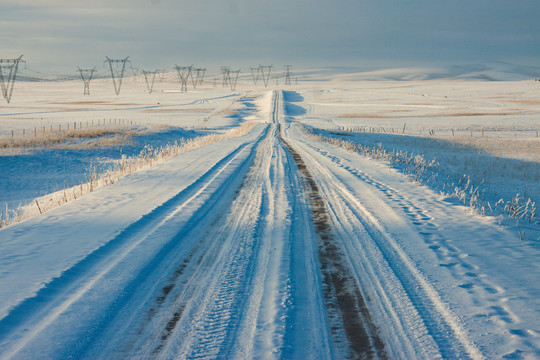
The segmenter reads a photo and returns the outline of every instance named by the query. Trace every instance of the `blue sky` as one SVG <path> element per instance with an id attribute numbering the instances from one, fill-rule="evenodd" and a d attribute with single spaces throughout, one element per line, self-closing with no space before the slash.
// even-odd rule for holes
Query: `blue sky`
<path id="1" fill-rule="evenodd" d="M 536 0 L 407 0 L 336 0 L 332 1 L 312 0 L 195 0 L 191 1 L 165 0 L 3 0 L 0 4 L 0 58 L 14 58 L 22 54 L 32 70 L 71 72 L 80 67 L 102 66 L 105 57 L 118 58 L 129 56 L 135 66 L 150 69 L 192 64 L 211 67 L 227 64 L 236 67 L 263 64 L 291 64 L 298 68 L 326 66 L 353 66 L 361 68 L 379 68 L 409 66 L 430 66 L 475 63 L 491 60 L 500 60 L 526 65 L 540 65 L 540 1 Z"/>

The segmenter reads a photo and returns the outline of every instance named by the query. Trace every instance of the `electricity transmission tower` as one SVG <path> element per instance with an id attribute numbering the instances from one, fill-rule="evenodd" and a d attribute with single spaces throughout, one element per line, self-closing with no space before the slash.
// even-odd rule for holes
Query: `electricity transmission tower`
<path id="1" fill-rule="evenodd" d="M 284 65 L 285 67 L 285 85 L 291 85 L 291 73 L 292 65 Z"/>
<path id="2" fill-rule="evenodd" d="M 91 69 L 84 69 L 78 68 L 78 72 L 79 71 L 84 84 L 84 95 L 90 95 L 89 85 L 93 75 L 96 70 L 95 67 Z"/>
<path id="3" fill-rule="evenodd" d="M 194 88 L 195 86 L 195 84 L 201 85 L 203 81 L 206 70 L 206 68 L 198 68 L 194 69 L 196 73 L 196 79 L 194 83 Z"/>
<path id="4" fill-rule="evenodd" d="M 181 67 L 177 65 L 175 65 L 175 69 L 177 70 L 178 77 L 181 84 L 181 92 L 187 92 L 187 82 L 192 73 L 193 66 L 185 66 Z"/>
<path id="5" fill-rule="evenodd" d="M 125 66 L 128 61 L 129 56 L 124 59 L 119 59 L 117 60 L 106 57 L 107 60 L 106 60 L 109 64 L 110 69 L 113 82 L 115 89 L 116 94 L 119 95 L 123 77 L 124 76 Z M 119 69 L 121 65 L 121 70 L 116 69 L 116 73 L 115 75 L 115 70 L 113 70 L 113 64 L 119 65 L 117 67 Z M 118 78 L 118 82 L 117 84 L 117 80 Z"/>
<path id="6" fill-rule="evenodd" d="M 130 65 L 130 68 L 133 75 L 133 82 L 138 82 L 138 76 L 140 68 L 135 68 Z"/>
<path id="7" fill-rule="evenodd" d="M 261 66 L 260 66 L 256 68 L 252 67 L 250 67 L 251 74 L 254 85 L 256 85 L 259 78 L 259 75 L 261 70 Z"/>
<path id="8" fill-rule="evenodd" d="M 167 75 L 165 70 L 158 70 L 159 78 L 160 82 L 163 82 L 166 78 Z"/>
<path id="9" fill-rule="evenodd" d="M 146 71 L 143 69 L 142 71 L 144 75 L 148 90 L 149 93 L 151 94 L 153 91 L 154 83 L 156 76 L 159 72 L 159 70 L 150 71 Z M 151 77 L 151 82 L 149 79 L 150 75 Z"/>
<path id="10" fill-rule="evenodd" d="M 230 73 L 231 71 L 229 66 L 222 66 L 221 68 L 223 79 L 222 87 L 226 87 L 229 86 L 230 82 Z"/>
<path id="11" fill-rule="evenodd" d="M 240 70 L 233 71 L 229 71 L 229 82 L 231 90 L 231 91 L 235 91 L 236 86 L 239 75 L 239 74 L 241 70 L 239 69 Z M 233 76 L 231 78 L 231 74 L 232 72 Z"/>
<path id="12" fill-rule="evenodd" d="M 273 65 L 268 65 L 262 66 L 264 65 L 259 65 L 260 72 L 261 72 L 264 85 L 267 87 L 271 72 Z"/>
<path id="13" fill-rule="evenodd" d="M 0 59 L 0 83 L 3 97 L 6 99 L 7 103 L 11 103 L 10 102 L 12 95 L 17 72 L 19 63 L 25 60 L 21 60 L 23 55 L 16 59 Z M 4 75 L 4 70 L 6 72 Z"/>

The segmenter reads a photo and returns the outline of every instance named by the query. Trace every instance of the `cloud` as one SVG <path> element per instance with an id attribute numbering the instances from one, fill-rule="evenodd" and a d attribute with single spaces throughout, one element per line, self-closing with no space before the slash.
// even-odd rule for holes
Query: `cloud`
<path id="1" fill-rule="evenodd" d="M 364 61 L 405 62 L 467 61 L 481 59 L 521 60 L 540 56 L 540 25 L 537 19 L 540 3 L 530 0 L 511 2 L 503 0 L 410 0 L 361 1 L 339 0 L 334 1 L 312 0 L 201 0 L 188 2 L 171 0 L 98 0 L 88 1 L 48 0 L 4 0 L 0 6 L 0 41 L 3 45 L 1 57 L 12 57 L 23 52 L 28 62 L 37 66 L 74 68 L 83 62 L 100 61 L 108 54 L 132 59 L 148 66 L 161 67 L 183 61 L 187 63 L 198 62 L 207 64 L 260 62 L 265 60 L 286 63 L 293 61 L 305 66 L 352 64 Z"/>

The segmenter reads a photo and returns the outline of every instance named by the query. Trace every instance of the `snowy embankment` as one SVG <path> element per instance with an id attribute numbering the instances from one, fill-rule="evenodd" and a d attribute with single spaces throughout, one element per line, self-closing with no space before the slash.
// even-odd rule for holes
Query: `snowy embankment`
<path id="1" fill-rule="evenodd" d="M 305 127 L 304 131 L 310 136 L 320 141 L 324 141 L 339 147 L 362 154 L 387 163 L 405 173 L 411 175 L 414 180 L 429 186 L 440 192 L 443 197 L 451 198 L 468 207 L 470 213 L 499 217 L 499 226 L 515 228 L 523 239 L 540 241 L 540 222 L 537 209 L 540 191 L 539 163 L 520 160 L 502 158 L 482 153 L 478 149 L 462 146 L 458 143 L 435 139 L 388 134 L 370 133 L 355 133 L 340 131 L 328 131 Z"/>
<path id="2" fill-rule="evenodd" d="M 88 167 L 84 171 L 84 182 L 80 182 L 81 175 L 75 171 L 71 173 L 75 182 L 80 181 L 77 185 L 66 188 L 66 177 L 64 177 L 64 189 L 34 199 L 29 204 L 10 211 L 7 202 L 5 212 L 0 212 L 0 228 L 26 219 L 45 212 L 78 198 L 103 186 L 111 185 L 123 177 L 150 166 L 158 164 L 183 152 L 231 138 L 243 135 L 251 130 L 254 125 L 251 121 L 221 134 L 214 134 L 191 137 L 185 136 L 188 132 L 177 129 L 169 131 L 176 134 L 174 143 L 168 143 L 162 139 L 165 144 L 154 149 L 149 142 L 137 155 L 128 156 L 120 149 L 119 159 L 115 160 L 110 153 L 106 163 L 95 165 L 91 162 L 96 160 L 96 155 L 93 151 L 86 163 Z M 37 152 L 45 159 L 50 151 L 42 150 Z M 79 151 L 76 157 L 80 161 L 81 156 Z M 14 171 L 9 166 L 9 171 Z"/>

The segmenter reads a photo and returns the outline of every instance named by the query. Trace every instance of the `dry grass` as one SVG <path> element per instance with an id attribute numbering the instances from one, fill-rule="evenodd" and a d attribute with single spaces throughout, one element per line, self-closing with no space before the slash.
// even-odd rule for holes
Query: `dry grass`
<path id="1" fill-rule="evenodd" d="M 125 146 L 131 144 L 131 137 L 139 134 L 130 131 L 125 133 L 116 133 L 111 136 L 95 138 L 90 139 L 90 140 L 78 143 L 65 143 L 55 146 L 55 148 L 70 149 L 77 150 L 97 148 L 104 148 L 116 146 Z"/>
<path id="2" fill-rule="evenodd" d="M 103 101 L 76 101 L 74 102 L 49 102 L 49 104 L 58 105 L 100 105 L 119 106 L 136 106 L 141 104 L 133 103 L 119 103 Z"/>
<path id="3" fill-rule="evenodd" d="M 192 109 L 186 108 L 168 109 L 160 108 L 152 108 L 148 109 L 143 109 L 142 112 L 151 113 L 173 113 L 177 112 L 184 113 L 200 113 L 209 111 L 211 109 L 197 108 L 190 108 Z"/>
<path id="4" fill-rule="evenodd" d="M 401 116 L 394 116 L 388 115 L 384 113 L 368 113 L 360 114 L 350 113 L 346 113 L 344 114 L 339 115 L 336 117 L 343 118 L 382 118 L 380 119 L 387 118 L 398 118 Z M 404 112 L 410 111 L 408 110 L 401 110 Z M 397 110 L 395 111 L 391 111 L 394 112 L 398 112 Z"/>
<path id="5" fill-rule="evenodd" d="M 502 116 L 515 115 L 516 113 L 511 111 L 499 112 L 450 112 L 427 114 L 408 114 L 411 110 L 394 110 L 390 111 L 375 113 L 346 113 L 336 116 L 339 118 L 354 118 L 377 119 L 395 119 L 411 117 L 418 118 L 450 117 L 463 117 L 486 116 Z M 391 115 L 391 113 L 404 113 L 406 114 Z M 522 109 L 510 109 L 515 111 L 519 111 Z"/>
<path id="6" fill-rule="evenodd" d="M 237 114 L 238 112 L 238 110 L 230 109 L 226 108 L 228 109 L 223 109 L 216 112 L 216 115 L 230 115 Z"/>
<path id="7" fill-rule="evenodd" d="M 527 105 L 540 105 L 540 100 L 512 100 L 508 99 L 510 100 L 505 100 L 505 102 L 520 104 Z"/>
<path id="8" fill-rule="evenodd" d="M 444 113 L 428 114 L 417 117 L 457 117 L 480 116 L 502 116 L 515 115 L 515 112 L 510 112 L 506 111 L 508 112 L 462 112 L 450 113 L 452 112 Z M 516 109 L 514 110 L 518 110 L 520 109 Z"/>
<path id="9" fill-rule="evenodd" d="M 112 134 L 124 134 L 130 135 L 129 130 L 133 130 L 131 128 L 123 127 L 115 127 L 106 126 L 102 127 L 95 127 L 64 130 L 41 130 L 29 131 L 25 136 L 19 135 L 11 137 L 9 136 L 4 136 L 0 137 L 0 148 L 36 147 L 50 145 L 55 145 L 77 139 L 88 139 L 101 137 Z"/>

